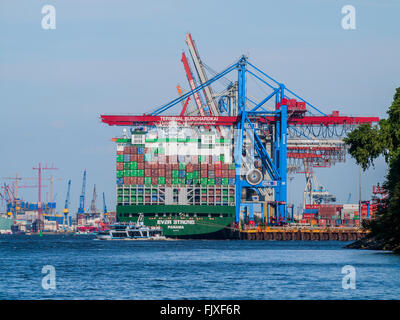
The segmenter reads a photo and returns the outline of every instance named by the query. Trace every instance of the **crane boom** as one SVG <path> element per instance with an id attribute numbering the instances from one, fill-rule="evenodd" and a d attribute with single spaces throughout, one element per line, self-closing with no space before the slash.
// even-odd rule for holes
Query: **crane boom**
<path id="1" fill-rule="evenodd" d="M 191 90 L 194 90 L 196 87 L 190 67 L 185 54 L 183 51 L 182 55 L 182 59 L 181 60 L 184 66 L 186 74 Z M 205 116 L 206 114 L 205 112 L 199 95 L 197 91 L 195 94 L 194 92 L 195 101 L 198 108 L 199 112 L 201 116 Z"/>
<path id="2" fill-rule="evenodd" d="M 70 194 L 71 180 L 69 180 L 68 183 L 67 193 L 66 197 L 65 204 L 64 208 L 63 213 L 67 214 L 69 211 Z"/>
<path id="3" fill-rule="evenodd" d="M 198 75 L 199 76 L 200 84 L 205 84 L 208 80 L 206 74 L 201 63 L 200 57 L 196 48 L 193 40 L 189 32 L 186 36 L 186 41 Z M 213 94 L 210 86 L 206 86 L 203 90 L 208 105 L 210 109 L 211 115 L 215 116 L 219 116 L 220 113 L 217 105 L 213 98 Z"/>
<path id="4" fill-rule="evenodd" d="M 84 213 L 84 207 L 85 197 L 86 179 L 86 168 L 84 171 L 82 187 L 82 191 L 80 197 L 80 205 L 79 203 L 78 213 Z"/>

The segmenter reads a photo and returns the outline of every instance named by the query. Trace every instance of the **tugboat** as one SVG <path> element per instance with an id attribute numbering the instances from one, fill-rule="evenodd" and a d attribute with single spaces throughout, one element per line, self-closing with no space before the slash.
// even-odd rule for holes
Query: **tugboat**
<path id="1" fill-rule="evenodd" d="M 143 225 L 143 215 L 140 215 L 136 223 L 124 224 L 115 224 L 110 226 L 110 230 L 103 231 L 96 233 L 96 238 L 100 240 L 164 240 L 167 238 L 163 235 L 163 231 L 161 227 L 148 227 Z"/>

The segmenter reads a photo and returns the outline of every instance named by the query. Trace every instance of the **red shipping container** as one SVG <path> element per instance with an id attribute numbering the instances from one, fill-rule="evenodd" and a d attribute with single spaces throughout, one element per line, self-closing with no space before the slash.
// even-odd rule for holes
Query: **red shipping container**
<path id="1" fill-rule="evenodd" d="M 166 171 L 165 169 L 158 169 L 158 176 L 163 177 L 165 177 Z"/>
<path id="2" fill-rule="evenodd" d="M 229 170 L 229 164 L 225 163 L 222 163 L 222 170 Z"/>
<path id="3" fill-rule="evenodd" d="M 137 165 L 137 169 L 140 170 L 146 169 L 145 168 L 145 163 L 143 162 L 139 162 Z"/>
<path id="4" fill-rule="evenodd" d="M 144 185 L 144 177 L 137 177 L 138 183 L 138 185 Z"/>
<path id="5" fill-rule="evenodd" d="M 138 162 L 144 162 L 144 154 L 138 154 Z"/>
<path id="6" fill-rule="evenodd" d="M 154 169 L 158 169 L 158 163 L 156 162 L 151 162 L 151 168 Z"/>
<path id="7" fill-rule="evenodd" d="M 172 163 L 172 169 L 175 170 L 179 170 L 179 165 L 176 161 L 175 163 Z"/>
<path id="8" fill-rule="evenodd" d="M 200 172 L 200 176 L 203 178 L 204 177 L 208 177 L 208 171 L 206 170 L 201 170 Z"/>
<path id="9" fill-rule="evenodd" d="M 144 162 L 145 169 L 151 169 L 151 163 L 149 162 Z"/>
<path id="10" fill-rule="evenodd" d="M 186 165 L 186 172 L 193 172 L 193 165 L 189 163 Z"/>
<path id="11" fill-rule="evenodd" d="M 138 183 L 138 178 L 136 177 L 132 177 L 132 184 L 137 185 Z"/>
<path id="12" fill-rule="evenodd" d="M 123 155 L 124 154 L 123 151 L 117 151 L 117 155 Z"/>
<path id="13" fill-rule="evenodd" d="M 152 171 L 152 169 L 148 168 L 146 168 L 145 171 L 145 176 L 147 177 L 151 177 Z"/>
<path id="14" fill-rule="evenodd" d="M 131 157 L 131 161 L 133 161 L 137 162 L 138 160 L 138 155 L 134 154 L 132 154 Z"/>
<path id="15" fill-rule="evenodd" d="M 235 178 L 235 169 L 232 169 L 228 170 L 228 177 L 231 178 Z"/>
<path id="16" fill-rule="evenodd" d="M 166 156 L 164 155 L 158 155 L 158 160 L 159 164 L 165 164 L 166 162 Z"/>
<path id="17" fill-rule="evenodd" d="M 117 170 L 124 170 L 124 163 L 120 162 L 118 162 L 117 165 Z"/>
<path id="18" fill-rule="evenodd" d="M 166 168 L 165 173 L 166 178 L 172 177 L 172 170 L 171 169 L 167 169 Z"/>
<path id="19" fill-rule="evenodd" d="M 167 186 L 171 186 L 172 184 L 172 177 L 166 177 L 166 184 Z"/>
<path id="20" fill-rule="evenodd" d="M 131 152 L 129 153 L 133 154 L 137 154 L 137 147 L 133 146 L 131 149 Z"/>
<path id="21" fill-rule="evenodd" d="M 222 170 L 222 178 L 229 178 L 229 170 Z"/>
<path id="22" fill-rule="evenodd" d="M 153 185 L 157 185 L 158 183 L 158 177 L 153 177 L 151 178 L 152 182 Z"/>
<path id="23" fill-rule="evenodd" d="M 215 177 L 221 178 L 222 176 L 222 170 L 215 170 Z"/>
<path id="24" fill-rule="evenodd" d="M 165 171 L 166 167 L 166 164 L 164 163 L 158 163 L 158 168 L 160 169 L 164 169 Z"/>
<path id="25" fill-rule="evenodd" d="M 151 176 L 154 177 L 158 177 L 158 169 L 151 169 Z"/>
<path id="26" fill-rule="evenodd" d="M 128 185 L 129 183 L 128 177 L 124 177 L 124 179 L 123 180 L 125 185 Z"/>
<path id="27" fill-rule="evenodd" d="M 222 162 L 220 161 L 216 161 L 214 164 L 215 170 L 223 169 L 222 168 Z"/>
<path id="28" fill-rule="evenodd" d="M 201 163 L 200 166 L 201 170 L 207 170 L 208 168 L 208 167 L 207 163 Z"/>
<path id="29" fill-rule="evenodd" d="M 194 164 L 193 167 L 194 172 L 195 171 L 199 171 L 200 169 L 200 165 L 198 164 Z"/>

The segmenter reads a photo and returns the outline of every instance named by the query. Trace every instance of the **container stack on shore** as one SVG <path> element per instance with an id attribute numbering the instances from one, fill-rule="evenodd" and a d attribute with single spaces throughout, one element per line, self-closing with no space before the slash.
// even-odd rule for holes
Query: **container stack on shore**
<path id="1" fill-rule="evenodd" d="M 308 223 L 312 225 L 324 227 L 325 226 L 346 226 L 350 227 L 359 226 L 360 222 L 359 205 L 357 204 L 319 204 L 309 205 L 308 203 L 303 211 L 302 220 L 303 223 Z M 368 207 L 366 204 L 362 204 L 361 209 L 361 218 L 368 218 Z M 371 207 L 370 210 L 370 216 L 372 216 L 374 211 Z"/>

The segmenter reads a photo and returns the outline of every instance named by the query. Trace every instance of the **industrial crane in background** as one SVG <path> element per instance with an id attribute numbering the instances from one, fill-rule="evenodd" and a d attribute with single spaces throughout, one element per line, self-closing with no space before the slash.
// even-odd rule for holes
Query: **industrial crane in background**
<path id="1" fill-rule="evenodd" d="M 86 180 L 86 170 L 85 168 L 83 176 L 82 189 L 81 194 L 79 200 L 79 204 L 78 213 L 81 214 L 85 212 L 84 206 L 85 204 L 85 198 Z"/>
<path id="2" fill-rule="evenodd" d="M 92 201 L 91 200 L 90 211 L 88 212 L 92 213 L 96 213 L 97 211 L 96 204 L 97 196 L 96 189 L 96 185 L 94 185 Z"/>
<path id="3" fill-rule="evenodd" d="M 102 220 L 107 221 L 108 219 L 107 220 L 108 213 L 106 205 L 105 197 L 105 193 L 103 191 L 103 215 Z"/>
<path id="4" fill-rule="evenodd" d="M 66 229 L 66 225 L 68 225 L 68 216 L 69 210 L 70 196 L 71 180 L 69 180 L 68 183 L 67 193 L 66 197 L 65 204 L 63 211 L 64 217 L 64 221 L 63 226 L 64 224 L 64 229 Z"/>

